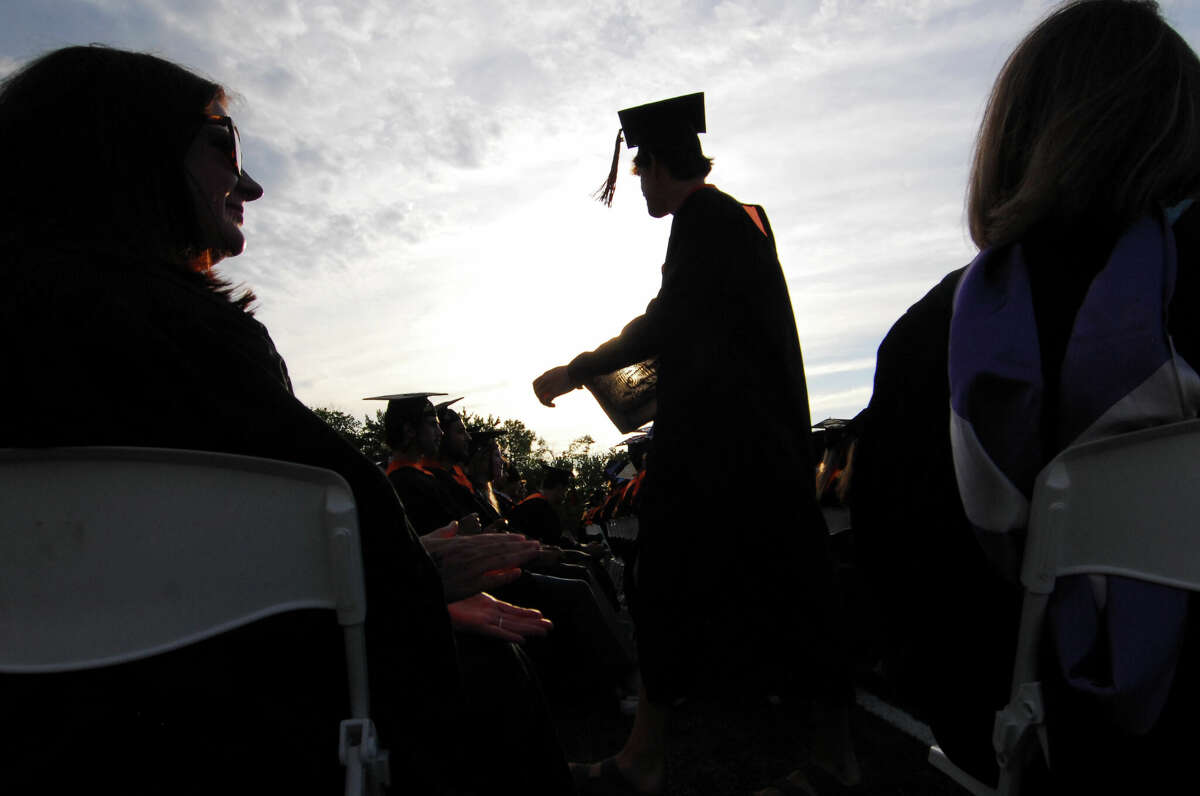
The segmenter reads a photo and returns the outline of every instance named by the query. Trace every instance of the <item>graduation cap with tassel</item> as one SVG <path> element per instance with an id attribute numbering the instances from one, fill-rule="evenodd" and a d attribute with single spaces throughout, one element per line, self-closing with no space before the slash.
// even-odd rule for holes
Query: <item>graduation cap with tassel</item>
<path id="1" fill-rule="evenodd" d="M 595 193 L 593 197 L 611 208 L 617 180 L 622 140 L 631 149 L 639 146 L 675 148 L 694 148 L 699 153 L 700 147 L 697 135 L 706 131 L 703 91 L 625 109 L 618 112 L 621 127 L 617 133 L 610 170 L 606 180 Z"/>

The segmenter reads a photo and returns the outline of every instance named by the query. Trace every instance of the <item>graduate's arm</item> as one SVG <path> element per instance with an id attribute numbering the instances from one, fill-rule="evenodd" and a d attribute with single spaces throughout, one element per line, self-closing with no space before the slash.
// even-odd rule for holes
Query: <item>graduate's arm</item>
<path id="1" fill-rule="evenodd" d="M 617 336 L 604 343 L 593 351 L 581 353 L 566 366 L 568 374 L 574 384 L 578 385 L 595 376 L 605 374 L 645 360 L 657 354 L 660 346 L 660 301 L 657 297 L 648 304 L 646 312 L 629 322 Z"/>
<path id="2" fill-rule="evenodd" d="M 533 381 L 533 388 L 540 402 L 552 408 L 554 398 L 579 388 L 589 379 L 644 360 L 656 354 L 658 345 L 657 333 L 658 325 L 657 298 L 650 302 L 645 313 L 628 323 L 619 334 L 593 351 L 580 354 L 569 363 L 549 370 Z"/>
<path id="3" fill-rule="evenodd" d="M 671 335 L 685 333 L 690 305 L 694 304 L 695 296 L 708 288 L 703 273 L 709 269 L 700 263 L 691 264 L 664 272 L 664 280 L 658 296 L 649 303 L 645 312 L 628 323 L 619 334 L 592 351 L 581 353 L 567 364 L 550 370 L 534 381 L 535 394 L 544 405 L 553 406 L 553 399 L 583 385 L 587 380 L 643 361 L 659 354 Z"/>
<path id="4" fill-rule="evenodd" d="M 677 217 L 673 223 L 672 244 L 675 248 L 664 268 L 662 286 L 657 296 L 648 305 L 645 312 L 628 323 L 619 334 L 592 351 L 580 354 L 566 365 L 551 369 L 534 381 L 535 394 L 544 405 L 553 406 L 553 399 L 583 385 L 587 380 L 645 360 L 659 354 L 672 336 L 695 334 L 698 323 L 704 325 L 712 309 L 713 299 L 723 292 L 727 256 L 726 226 L 705 213 L 686 218 Z"/>

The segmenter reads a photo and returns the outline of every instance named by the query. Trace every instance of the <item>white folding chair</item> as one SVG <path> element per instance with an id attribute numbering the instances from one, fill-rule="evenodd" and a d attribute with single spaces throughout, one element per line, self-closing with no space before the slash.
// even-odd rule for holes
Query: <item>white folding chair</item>
<path id="1" fill-rule="evenodd" d="M 1051 763 L 1037 661 L 1049 597 L 1059 576 L 1082 574 L 1117 575 L 1192 591 L 1200 591 L 1200 536 L 1195 527 L 1200 514 L 1200 420 L 1191 420 L 1124 434 L 1069 448 L 1045 467 L 1036 480 L 1021 576 L 1025 592 L 1009 703 L 996 717 L 992 739 L 1001 773 L 996 790 L 976 782 L 980 790 L 954 777 L 975 794 L 1019 794 L 1024 772 L 1038 751 Z M 952 776 L 957 769 L 934 746 L 929 760 Z"/>
<path id="2" fill-rule="evenodd" d="M 628 515 L 609 520 L 606 524 L 606 531 L 609 538 L 630 541 L 636 541 L 639 534 L 639 522 L 637 517 L 633 515 Z"/>
<path id="3" fill-rule="evenodd" d="M 0 449 L 0 673 L 50 673 L 75 671 L 134 661 L 189 645 L 269 616 L 302 609 L 334 609 L 344 634 L 352 718 L 340 722 L 339 754 L 346 769 L 346 794 L 374 793 L 388 780 L 387 753 L 380 749 L 370 717 L 364 632 L 365 596 L 355 502 L 346 481 L 332 471 L 278 461 L 218 453 L 142 448 L 62 448 L 40 450 Z"/>

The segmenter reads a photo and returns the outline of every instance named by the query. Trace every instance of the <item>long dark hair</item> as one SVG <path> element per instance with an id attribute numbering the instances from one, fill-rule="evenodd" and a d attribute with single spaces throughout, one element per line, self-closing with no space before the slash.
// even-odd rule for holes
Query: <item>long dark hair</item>
<path id="1" fill-rule="evenodd" d="M 21 251 L 61 246 L 204 271 L 212 260 L 204 248 L 183 166 L 184 155 L 202 123 L 203 113 L 212 100 L 225 98 L 223 87 L 157 56 L 93 45 L 62 48 L 39 57 L 3 80 L 0 91 L 0 258 L 20 257 Z M 210 286 L 220 290 L 228 285 L 209 274 Z"/>
<path id="2" fill-rule="evenodd" d="M 1029 33 L 1007 60 L 993 88 L 977 140 L 968 193 L 967 212 L 971 237 L 982 248 L 1010 243 L 1047 220 L 1075 228 L 1092 225 L 1121 229 L 1159 203 L 1172 203 L 1200 192 L 1200 59 L 1161 17 L 1156 3 L 1143 0 L 1077 0 L 1060 7 Z"/>

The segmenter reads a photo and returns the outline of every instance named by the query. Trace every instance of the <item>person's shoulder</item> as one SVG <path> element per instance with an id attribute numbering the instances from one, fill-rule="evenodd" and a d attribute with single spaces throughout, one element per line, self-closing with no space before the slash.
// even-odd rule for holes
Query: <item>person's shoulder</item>
<path id="1" fill-rule="evenodd" d="M 47 249 L 12 253 L 0 265 L 0 273 L 5 283 L 3 314 L 6 322 L 24 324 L 35 318 L 64 331 L 71 329 L 93 330 L 89 333 L 135 326 L 142 321 L 138 319 L 152 303 L 145 294 L 145 286 L 125 277 L 123 269 L 114 267 L 108 262 L 85 251 Z"/>
<path id="2" fill-rule="evenodd" d="M 742 202 L 711 184 L 707 184 L 697 190 L 685 201 L 685 208 L 691 213 L 698 215 L 726 215 L 732 218 L 744 213 L 744 206 Z"/>
<path id="3" fill-rule="evenodd" d="M 690 196 L 676 215 L 674 232 L 683 235 L 687 240 L 710 239 L 728 241 L 740 231 L 745 232 L 754 227 L 769 235 L 770 226 L 764 209 L 758 205 L 747 204 L 711 185 L 705 185 Z"/>
<path id="4" fill-rule="evenodd" d="M 914 329 L 923 329 L 930 326 L 939 326 L 944 323 L 948 327 L 953 309 L 954 296 L 960 281 L 966 270 L 965 266 L 948 273 L 919 300 L 909 307 L 892 327 L 885 339 L 885 343 L 891 338 L 905 336 Z"/>
<path id="5" fill-rule="evenodd" d="M 387 473 L 388 479 L 395 484 L 402 484 L 406 486 L 412 485 L 421 486 L 434 483 L 433 476 L 422 472 L 413 467 L 403 466 L 394 469 Z"/>
<path id="6" fill-rule="evenodd" d="M 876 386 L 881 387 L 880 382 L 899 377 L 905 379 L 919 373 L 936 373 L 944 369 L 955 292 L 966 267 L 948 273 L 892 325 L 880 344 L 877 353 Z"/>

